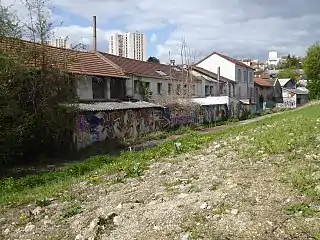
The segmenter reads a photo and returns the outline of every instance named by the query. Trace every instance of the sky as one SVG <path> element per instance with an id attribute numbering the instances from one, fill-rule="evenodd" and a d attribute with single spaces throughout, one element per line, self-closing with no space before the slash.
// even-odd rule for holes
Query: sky
<path id="1" fill-rule="evenodd" d="M 56 27 L 55 37 L 64 37 L 68 36 L 70 43 L 77 43 L 92 44 L 92 15 L 97 16 L 97 26 L 98 50 L 107 51 L 109 36 L 115 33 L 137 31 L 145 33 L 147 38 L 146 46 L 147 50 L 147 56 L 155 56 L 163 62 L 168 62 L 170 50 L 171 57 L 179 61 L 178 52 L 184 38 L 188 47 L 199 59 L 215 51 L 222 53 L 231 57 L 238 58 L 267 59 L 269 51 L 276 51 L 281 55 L 289 54 L 303 56 L 308 46 L 320 40 L 320 0 L 270 0 L 266 1 L 248 0 L 164 0 L 158 1 L 151 0 L 51 0 L 51 16 Z M 14 9 L 19 13 L 25 12 L 18 0 L 1 0 L 6 4 L 14 4 Z"/>

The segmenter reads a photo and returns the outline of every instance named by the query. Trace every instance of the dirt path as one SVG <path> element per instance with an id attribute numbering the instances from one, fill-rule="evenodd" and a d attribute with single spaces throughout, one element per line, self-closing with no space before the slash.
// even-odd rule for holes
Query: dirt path
<path id="1" fill-rule="evenodd" d="M 91 180 L 77 184 L 72 189 L 71 197 L 62 202 L 54 201 L 47 206 L 39 207 L 32 205 L 17 209 L 9 209 L 0 223 L 3 239 L 84 239 L 126 240 L 131 239 L 152 240 L 179 239 L 183 240 L 192 239 L 314 239 L 304 232 L 307 226 L 313 228 L 320 227 L 320 221 L 316 218 L 299 218 L 287 215 L 284 211 L 285 206 L 292 202 L 303 200 L 304 196 L 299 196 L 286 184 L 281 181 L 283 173 L 277 165 L 272 163 L 272 159 L 278 156 L 262 156 L 256 159 L 240 158 L 239 152 L 246 147 L 247 135 L 240 137 L 231 137 L 218 142 L 214 142 L 207 148 L 196 152 L 165 159 L 160 162 L 153 163 L 141 178 L 131 179 L 126 179 L 119 176 L 106 177 L 98 183 Z M 20 215 L 30 210 L 34 211 L 31 215 L 32 220 L 23 220 Z"/>

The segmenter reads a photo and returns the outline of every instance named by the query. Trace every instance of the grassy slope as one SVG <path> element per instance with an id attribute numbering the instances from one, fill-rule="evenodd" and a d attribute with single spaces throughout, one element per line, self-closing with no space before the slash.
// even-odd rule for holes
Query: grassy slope
<path id="1" fill-rule="evenodd" d="M 156 147 L 142 152 L 128 152 L 122 153 L 119 157 L 101 156 L 91 158 L 84 162 L 58 171 L 29 176 L 19 179 L 7 179 L 0 182 L 0 205 L 15 204 L 20 204 L 43 199 L 47 197 L 57 197 L 67 190 L 70 185 L 84 179 L 94 179 L 98 176 L 104 174 L 110 174 L 122 172 L 129 177 L 140 176 L 149 163 L 163 157 L 193 151 L 204 147 L 212 141 L 227 136 L 236 136 L 241 133 L 243 134 L 252 129 L 262 127 L 263 130 L 256 132 L 247 150 L 242 154 L 252 157 L 256 155 L 267 154 L 285 154 L 286 158 L 290 160 L 290 164 L 286 163 L 288 166 L 288 180 L 297 188 L 301 191 L 319 200 L 319 196 L 315 189 L 319 182 L 312 177 L 318 169 L 319 163 L 313 154 L 317 154 L 320 144 L 318 137 L 320 126 L 320 105 L 314 105 L 302 109 L 273 116 L 256 123 L 231 127 L 223 131 L 202 135 L 192 133 L 187 136 L 180 139 L 182 146 L 179 151 L 174 150 L 171 140 Z"/>

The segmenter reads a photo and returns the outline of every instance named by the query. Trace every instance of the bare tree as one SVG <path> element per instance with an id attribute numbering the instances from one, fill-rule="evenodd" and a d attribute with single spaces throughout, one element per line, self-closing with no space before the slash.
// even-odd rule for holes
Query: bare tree
<path id="1" fill-rule="evenodd" d="M 16 15 L 16 14 L 10 11 L 12 6 L 5 6 L 3 5 L 1 0 L 0 1 L 0 37 L 20 37 L 22 32 L 22 31 L 19 20 Z"/>
<path id="2" fill-rule="evenodd" d="M 172 110 L 185 111 L 187 112 L 198 107 L 200 107 L 191 100 L 196 94 L 197 82 L 192 73 L 192 68 L 194 63 L 200 59 L 201 55 L 196 50 L 191 48 L 187 45 L 187 41 L 183 38 L 180 46 L 177 52 L 179 58 L 177 62 L 180 62 L 177 64 L 175 59 L 171 59 L 171 55 L 169 51 L 170 72 L 167 78 L 168 83 L 171 87 L 171 94 L 162 94 L 156 101 L 156 103 L 166 106 L 170 106 Z"/>

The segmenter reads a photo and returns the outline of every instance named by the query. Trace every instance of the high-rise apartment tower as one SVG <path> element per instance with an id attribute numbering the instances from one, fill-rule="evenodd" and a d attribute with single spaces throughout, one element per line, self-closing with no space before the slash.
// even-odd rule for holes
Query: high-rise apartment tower
<path id="1" fill-rule="evenodd" d="M 146 43 L 145 34 L 137 32 L 132 33 L 128 32 L 130 33 L 120 34 L 115 34 L 109 38 L 109 53 L 115 55 L 129 58 L 144 61 L 146 61 Z"/>

